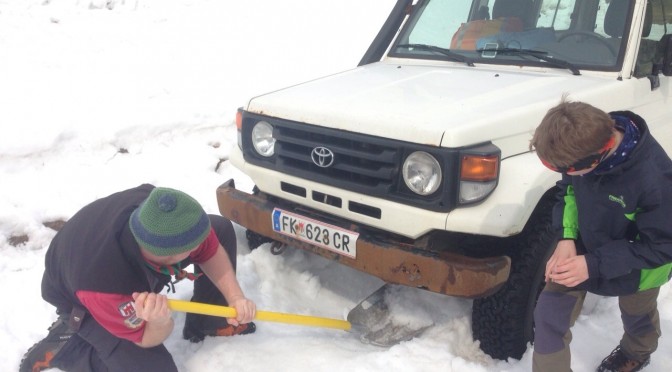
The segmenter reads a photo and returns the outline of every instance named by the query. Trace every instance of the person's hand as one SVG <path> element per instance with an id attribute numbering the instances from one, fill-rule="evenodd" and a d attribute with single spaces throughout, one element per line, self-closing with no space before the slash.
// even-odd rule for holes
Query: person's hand
<path id="1" fill-rule="evenodd" d="M 587 263 L 584 255 L 576 256 L 564 260 L 558 263 L 555 269 L 555 272 L 550 275 L 551 280 L 556 283 L 569 287 L 575 287 L 589 278 Z"/>
<path id="2" fill-rule="evenodd" d="M 557 272 L 557 265 L 561 262 L 577 255 L 576 246 L 574 240 L 560 240 L 557 244 L 556 248 L 554 252 L 546 263 L 545 278 L 546 283 L 551 279 L 551 275 Z"/>
<path id="3" fill-rule="evenodd" d="M 236 326 L 247 323 L 251 322 L 254 318 L 256 314 L 256 304 L 250 300 L 244 297 L 239 297 L 230 302 L 230 306 L 236 309 L 237 314 L 236 318 L 227 318 L 227 320 L 231 325 Z"/>
<path id="4" fill-rule="evenodd" d="M 133 299 L 136 312 L 136 316 L 148 322 L 163 323 L 167 322 L 171 320 L 171 311 L 168 306 L 167 296 L 148 292 L 137 293 L 138 292 L 132 294 Z"/>

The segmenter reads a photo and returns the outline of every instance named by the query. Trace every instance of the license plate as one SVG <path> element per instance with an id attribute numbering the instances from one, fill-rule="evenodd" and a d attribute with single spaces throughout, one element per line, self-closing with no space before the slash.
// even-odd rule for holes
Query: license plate
<path id="1" fill-rule="evenodd" d="M 290 212 L 275 208 L 272 214 L 272 222 L 273 230 L 284 235 L 321 247 L 342 255 L 352 258 L 356 258 L 356 244 L 359 234 L 339 227 L 328 224 Z"/>

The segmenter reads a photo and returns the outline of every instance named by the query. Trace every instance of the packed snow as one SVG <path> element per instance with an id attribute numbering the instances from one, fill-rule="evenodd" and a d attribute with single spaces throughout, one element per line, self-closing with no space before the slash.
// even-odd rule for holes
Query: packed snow
<path id="1" fill-rule="evenodd" d="M 56 317 L 52 306 L 41 300 L 40 287 L 45 252 L 55 233 L 51 223 L 66 220 L 84 205 L 100 197 L 144 183 L 181 189 L 198 199 L 209 213 L 218 213 L 214 189 L 232 177 L 240 189 L 251 190 L 252 182 L 226 160 L 236 141 L 235 110 L 255 95 L 355 67 L 394 4 L 394 0 L 286 1 L 255 0 L 237 1 L 199 0 L 0 0 L 0 279 L 4 307 L 0 306 L 0 370 L 17 371 L 23 352 L 46 335 L 46 329 Z M 469 301 L 397 286 L 391 307 L 393 316 L 413 324 L 435 324 L 417 338 L 386 349 L 362 343 L 355 332 L 257 321 L 256 334 L 229 338 L 209 338 L 197 345 L 181 339 L 184 314 L 175 312 L 176 330 L 166 343 L 181 371 L 489 371 L 530 371 L 531 347 L 521 360 L 495 361 L 481 351 L 471 335 Z M 250 252 L 242 228 L 238 228 L 239 256 L 238 276 L 245 293 L 264 310 L 344 319 L 349 310 L 382 284 L 378 279 L 290 247 L 283 255 L 271 255 L 268 244 Z M 612 298 L 591 297 L 574 329 L 573 371 L 592 371 L 618 342 L 622 331 L 617 302 Z M 672 361 L 672 294 L 665 285 L 658 300 L 664 335 L 647 371 L 668 371 Z M 190 299 L 192 285 L 183 281 L 171 298 Z"/>

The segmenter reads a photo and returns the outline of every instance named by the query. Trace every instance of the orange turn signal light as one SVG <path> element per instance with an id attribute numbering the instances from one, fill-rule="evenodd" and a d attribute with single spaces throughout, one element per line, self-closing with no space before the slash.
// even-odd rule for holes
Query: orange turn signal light
<path id="1" fill-rule="evenodd" d="M 236 123 L 236 127 L 238 131 L 241 131 L 242 129 L 242 110 L 238 110 L 236 114 L 236 120 L 235 118 Z"/>
<path id="2" fill-rule="evenodd" d="M 460 176 L 461 180 L 474 181 L 491 181 L 497 179 L 499 163 L 499 156 L 495 155 L 463 155 L 461 162 L 461 169 Z"/>

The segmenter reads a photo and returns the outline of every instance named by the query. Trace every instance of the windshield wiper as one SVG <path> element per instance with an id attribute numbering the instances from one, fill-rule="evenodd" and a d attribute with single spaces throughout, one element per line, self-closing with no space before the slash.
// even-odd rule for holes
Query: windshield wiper
<path id="1" fill-rule="evenodd" d="M 438 46 L 425 44 L 401 44 L 396 46 L 398 48 L 416 49 L 426 51 L 436 52 L 448 57 L 451 60 L 464 63 L 472 67 L 474 66 L 473 61 L 461 54 L 453 52 L 449 49 L 443 48 Z"/>
<path id="2" fill-rule="evenodd" d="M 499 48 L 485 48 L 475 50 L 480 53 L 487 52 L 509 55 L 516 55 L 531 56 L 548 63 L 554 66 L 569 69 L 573 75 L 581 75 L 579 69 L 573 64 L 568 61 L 548 56 L 548 52 L 544 51 L 529 49 L 505 48 L 497 49 Z"/>

